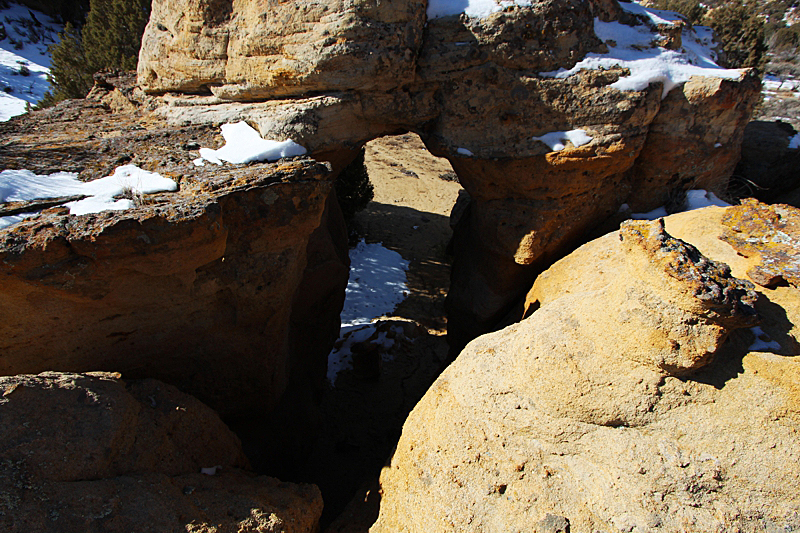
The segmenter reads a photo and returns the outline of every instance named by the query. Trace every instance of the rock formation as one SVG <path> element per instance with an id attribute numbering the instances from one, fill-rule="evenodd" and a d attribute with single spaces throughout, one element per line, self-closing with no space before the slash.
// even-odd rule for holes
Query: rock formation
<path id="1" fill-rule="evenodd" d="M 9 533 L 81 531 L 124 532 L 132 531 L 191 532 L 237 531 L 258 533 L 315 531 L 322 508 L 320 493 L 314 486 L 283 483 L 271 478 L 249 474 L 240 469 L 248 465 L 238 440 L 212 410 L 194 398 L 155 380 L 123 382 L 116 373 L 65 374 L 51 372 L 0 378 L 0 419 L 3 425 L 0 434 L 3 467 L 0 471 L 0 527 Z"/>
<path id="2" fill-rule="evenodd" d="M 370 531 L 567 531 L 756 531 L 800 528 L 799 410 L 800 348 L 798 289 L 786 285 L 767 290 L 744 280 L 752 262 L 718 238 L 730 232 L 730 220 L 756 216 L 754 211 L 772 212 L 788 225 L 800 220 L 800 212 L 791 208 L 750 205 L 739 208 L 708 208 L 665 218 L 666 231 L 660 221 L 628 223 L 620 230 L 582 246 L 540 276 L 528 296 L 530 317 L 501 331 L 475 339 L 435 383 L 407 420 L 396 452 L 380 478 L 383 494 L 379 519 Z M 791 260 L 772 263 L 794 269 Z"/>
<path id="3" fill-rule="evenodd" d="M 328 168 L 310 160 L 232 168 L 195 167 L 191 162 L 197 153 L 181 148 L 189 143 L 212 142 L 214 131 L 204 128 L 173 128 L 150 124 L 135 114 L 112 113 L 96 100 L 71 103 L 5 126 L 0 168 L 29 168 L 43 174 L 63 170 L 79 170 L 87 178 L 107 175 L 119 161 L 131 161 L 179 182 L 179 192 L 147 196 L 138 207 L 125 211 L 107 211 L 94 215 L 72 216 L 59 207 L 0 232 L 0 255 L 2 262 L 0 301 L 0 375 L 61 371 L 119 371 L 127 378 L 153 377 L 168 382 L 204 401 L 225 417 L 267 412 L 277 405 L 292 381 L 309 396 L 324 377 L 325 357 L 338 334 L 338 318 L 347 277 L 346 241 L 332 196 Z"/>
<path id="4" fill-rule="evenodd" d="M 452 283 L 449 298 L 449 335 L 455 351 L 472 338 L 495 327 L 522 297 L 535 275 L 626 202 L 636 211 L 647 211 L 662 204 L 675 192 L 698 186 L 720 192 L 737 161 L 742 133 L 758 94 L 758 79 L 744 72 L 736 79 L 696 76 L 664 95 L 674 82 L 665 78 L 635 90 L 619 90 L 611 87 L 631 72 L 625 67 L 583 70 L 571 76 L 553 77 L 548 73 L 571 68 L 590 54 L 603 55 L 619 43 L 597 38 L 599 24 L 615 24 L 652 34 L 652 42 L 675 51 L 695 41 L 691 28 L 682 22 L 658 21 L 615 1 L 550 0 L 526 6 L 514 4 L 483 18 L 456 15 L 426 20 L 423 0 L 331 2 L 198 2 L 156 0 L 140 54 L 138 80 L 145 92 L 163 96 L 155 112 L 175 124 L 219 123 L 246 118 L 267 138 L 290 138 L 306 146 L 314 158 L 332 163 L 335 176 L 368 140 L 390 133 L 416 131 L 435 155 L 448 157 L 472 201 L 456 229 Z M 534 138 L 552 132 L 581 129 L 591 138 L 590 143 L 555 151 Z"/>

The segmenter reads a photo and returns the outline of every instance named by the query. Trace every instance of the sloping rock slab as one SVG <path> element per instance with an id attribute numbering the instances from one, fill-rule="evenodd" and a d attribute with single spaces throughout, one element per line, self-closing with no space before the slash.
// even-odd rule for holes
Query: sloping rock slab
<path id="1" fill-rule="evenodd" d="M 84 180 L 110 175 L 117 164 L 132 163 L 177 181 L 179 192 L 145 196 L 141 204 L 130 210 L 74 216 L 57 207 L 0 232 L 0 375 L 61 371 L 119 371 L 127 378 L 156 377 L 194 395 L 225 416 L 272 409 L 285 391 L 296 367 L 308 372 L 297 385 L 308 390 L 323 379 L 326 356 L 337 335 L 348 270 L 345 240 L 327 166 L 308 160 L 237 166 L 195 166 L 196 147 L 216 145 L 214 129 L 169 126 L 149 122 L 136 113 L 111 113 L 104 104 L 91 100 L 68 103 L 3 126 L 4 139 L 0 146 L 0 168 L 30 168 L 41 174 L 63 170 L 79 171 Z"/>
<path id="2" fill-rule="evenodd" d="M 122 382 L 117 374 L 75 374 L 47 373 L 0 378 L 0 447 L 3 451 L 0 479 L 0 529 L 10 532 L 57 532 L 70 531 L 105 532 L 201 532 L 224 531 L 259 532 L 314 532 L 323 505 L 315 486 L 287 484 L 264 476 L 257 477 L 239 469 L 247 464 L 238 440 L 211 409 L 175 388 L 154 380 Z"/>
<path id="3" fill-rule="evenodd" d="M 587 244 L 557 263 L 538 279 L 530 300 L 541 306 L 522 322 L 472 341 L 410 414 L 391 464 L 383 470 L 381 512 L 371 532 L 493 531 L 636 531 L 640 532 L 797 530 L 800 526 L 800 439 L 800 367 L 798 346 L 792 343 L 800 317 L 797 290 L 789 286 L 766 291 L 742 279 L 747 261 L 721 240 L 723 209 L 712 208 L 665 219 L 666 231 L 657 223 L 638 222 Z M 754 340 L 752 306 L 756 308 L 772 339 Z M 732 259 L 731 269 L 718 261 Z"/>

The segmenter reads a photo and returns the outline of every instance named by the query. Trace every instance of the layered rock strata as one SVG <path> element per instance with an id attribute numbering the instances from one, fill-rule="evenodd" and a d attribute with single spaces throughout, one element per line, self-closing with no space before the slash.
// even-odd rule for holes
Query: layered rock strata
<path id="1" fill-rule="evenodd" d="M 756 531 L 800 528 L 799 507 L 800 410 L 798 401 L 800 301 L 795 287 L 762 288 L 745 281 L 750 262 L 719 238 L 726 230 L 723 220 L 733 209 L 710 208 L 665 218 L 666 232 L 659 222 L 637 222 L 583 246 L 540 275 L 529 297 L 532 314 L 520 323 L 474 340 L 440 377 L 410 415 L 393 458 L 381 475 L 381 512 L 372 532 L 457 531 Z"/>
<path id="2" fill-rule="evenodd" d="M 6 532 L 60 532 L 67 531 L 124 532 L 128 531 L 197 532 L 233 531 L 267 533 L 276 531 L 303 533 L 316 531 L 323 502 L 315 486 L 281 483 L 275 479 L 246 473 L 242 468 L 247 466 L 239 441 L 212 410 L 194 398 L 156 380 L 122 382 L 117 374 L 100 373 L 80 374 L 51 373 L 0 377 L 0 446 L 3 450 L 3 467 L 0 471 L 0 527 Z"/>
<path id="3" fill-rule="evenodd" d="M 525 5 L 509 5 L 483 18 L 455 15 L 425 20 L 426 2 L 420 0 L 332 2 L 155 2 L 140 54 L 138 83 L 148 94 L 164 95 L 155 112 L 173 123 L 219 123 L 246 118 L 267 138 L 291 138 L 307 147 L 314 158 L 332 162 L 334 175 L 352 159 L 361 145 L 378 136 L 406 131 L 418 132 L 432 153 L 448 158 L 472 200 L 456 229 L 453 273 L 449 302 L 449 335 L 455 351 L 473 337 L 493 328 L 519 301 L 538 273 L 626 203 L 635 211 L 649 211 L 688 187 L 722 190 L 738 158 L 742 132 L 758 96 L 759 82 L 752 72 L 728 79 L 696 76 L 667 93 L 660 80 L 636 90 L 619 90 L 611 86 L 631 73 L 627 66 L 582 70 L 571 76 L 553 77 L 561 69 L 569 69 L 588 56 L 605 54 L 619 43 L 596 36 L 603 23 L 651 36 L 650 50 L 680 50 L 696 41 L 690 27 L 682 22 L 660 21 L 612 1 L 549 0 Z M 535 139 L 551 132 L 583 130 L 591 142 L 557 151 Z"/>
<path id="4" fill-rule="evenodd" d="M 322 382 L 328 350 L 338 335 L 338 319 L 348 272 L 346 241 L 327 166 L 309 160 L 233 167 L 195 167 L 193 147 L 216 143 L 214 131 L 206 128 L 172 128 L 150 122 L 135 113 L 113 113 L 96 99 L 71 103 L 4 125 L 4 139 L 0 151 L 0 168 L 30 168 L 41 174 L 62 170 L 79 171 L 84 178 L 103 177 L 124 160 L 176 180 L 178 192 L 145 196 L 134 209 L 73 216 L 64 208 L 53 208 L 0 232 L 0 375 L 60 371 L 119 371 L 127 378 L 150 377 L 160 379 L 198 397 L 226 417 L 266 412 L 276 407 L 289 387 L 298 389 L 304 401 L 295 400 L 294 408 L 304 404 Z"/>

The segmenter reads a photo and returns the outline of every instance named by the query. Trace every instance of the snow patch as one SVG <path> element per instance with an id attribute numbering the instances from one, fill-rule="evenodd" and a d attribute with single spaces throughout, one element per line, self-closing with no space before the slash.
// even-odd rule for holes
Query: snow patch
<path id="1" fill-rule="evenodd" d="M 263 139 L 258 132 L 244 121 L 221 125 L 221 133 L 226 142 L 225 146 L 216 150 L 208 148 L 200 148 L 200 157 L 220 166 L 225 161 L 235 164 L 242 164 L 259 161 L 274 161 L 282 158 L 303 155 L 307 152 L 305 148 L 291 140 L 277 141 Z M 199 166 L 197 160 L 194 163 Z"/>
<path id="2" fill-rule="evenodd" d="M 350 251 L 351 266 L 344 307 L 341 316 L 342 328 L 372 323 L 372 319 L 390 313 L 407 296 L 406 275 L 409 264 L 400 254 L 384 247 L 379 243 L 366 244 L 363 240 Z"/>
<path id="3" fill-rule="evenodd" d="M 457 148 L 457 153 L 461 155 L 472 157 L 474 154 L 469 150 L 465 148 L 461 147 Z"/>
<path id="4" fill-rule="evenodd" d="M 429 0 L 427 10 L 427 16 L 428 20 L 453 15 L 457 15 L 463 13 L 471 17 L 484 18 L 507 7 L 514 5 L 531 7 L 531 0 Z"/>
<path id="5" fill-rule="evenodd" d="M 779 343 L 773 340 L 759 327 L 752 327 L 750 329 L 756 337 L 754 343 L 747 349 L 750 351 L 776 351 L 782 349 Z"/>
<path id="6" fill-rule="evenodd" d="M 796 133 L 792 138 L 791 136 L 788 147 L 790 149 L 796 149 L 800 148 L 800 133 Z"/>
<path id="7" fill-rule="evenodd" d="M 654 41 L 660 37 L 646 25 L 630 26 L 614 21 L 605 23 L 597 17 L 594 22 L 594 31 L 598 38 L 605 42 L 609 50 L 607 54 L 589 53 L 572 68 L 548 72 L 539 72 L 540 76 L 564 79 L 584 70 L 608 69 L 617 67 L 630 69 L 630 75 L 622 77 L 610 86 L 621 91 L 640 91 L 646 89 L 652 82 L 663 82 L 662 99 L 673 88 L 686 82 L 694 75 L 738 80 L 745 71 L 741 69 L 723 69 L 715 63 L 716 55 L 711 48 L 711 30 L 699 26 L 691 30 L 685 27 L 682 34 L 682 50 L 676 51 L 654 46 Z M 620 3 L 626 11 L 648 17 L 654 24 L 663 23 L 670 24 L 680 19 L 675 13 L 649 9 L 635 3 Z"/>
<path id="8" fill-rule="evenodd" d="M 12 117 L 26 112 L 26 106 L 37 104 L 51 86 L 47 77 L 50 70 L 51 58 L 47 46 L 56 42 L 58 33 L 63 30 L 63 26 L 50 22 L 49 16 L 15 3 L 4 9 L 0 9 L 0 20 L 8 36 L 0 41 L 0 121 L 7 121 Z"/>
<path id="9" fill-rule="evenodd" d="M 556 151 L 564 150 L 565 146 L 565 142 L 570 141 L 576 148 L 589 143 L 592 139 L 585 130 L 576 129 L 568 131 L 557 131 L 548 133 L 541 136 L 532 138 L 533 141 L 539 141 L 549 146 L 551 150 Z"/>
<path id="10" fill-rule="evenodd" d="M 683 212 L 712 206 L 727 207 L 732 205 L 720 199 L 712 192 L 701 189 L 687 191 Z M 653 220 L 668 216 L 665 206 L 661 206 L 647 213 L 632 213 L 630 218 L 640 220 Z"/>
<path id="11" fill-rule="evenodd" d="M 344 306 L 341 315 L 341 324 L 340 345 L 329 354 L 327 376 L 329 383 L 334 384 L 338 373 L 343 369 L 352 367 L 351 345 L 366 341 L 377 331 L 372 324 L 373 319 L 391 313 L 408 294 L 405 277 L 410 263 L 397 253 L 384 247 L 380 243 L 368 244 L 362 241 L 349 252 L 351 266 Z M 385 348 L 391 347 L 394 341 L 384 337 L 383 342 Z"/>
<path id="12" fill-rule="evenodd" d="M 87 198 L 64 204 L 72 215 L 80 215 L 110 210 L 124 210 L 134 206 L 132 199 L 120 199 L 114 198 L 127 193 L 132 196 L 158 192 L 175 191 L 178 187 L 174 181 L 153 172 L 146 171 L 134 165 L 125 165 L 116 168 L 114 174 L 91 182 L 82 182 L 77 179 L 78 173 L 61 172 L 48 175 L 38 175 L 28 170 L 5 170 L 0 173 L 0 203 L 28 201 L 38 199 L 83 195 Z M 16 223 L 34 214 L 24 214 L 4 217 L 0 217 L 0 229 Z"/>

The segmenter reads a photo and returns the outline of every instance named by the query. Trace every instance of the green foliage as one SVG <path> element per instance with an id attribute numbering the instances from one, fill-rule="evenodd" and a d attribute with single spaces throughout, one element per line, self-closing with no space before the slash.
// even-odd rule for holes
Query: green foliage
<path id="1" fill-rule="evenodd" d="M 363 210 L 373 198 L 374 194 L 373 186 L 370 182 L 365 162 L 365 150 L 363 147 L 358 156 L 346 167 L 342 171 L 335 182 L 335 187 L 338 200 L 346 221 L 349 223 L 357 211 Z"/>
<path id="2" fill-rule="evenodd" d="M 93 83 L 92 73 L 88 71 L 87 63 L 81 43 L 79 31 L 73 27 L 71 23 L 67 23 L 63 32 L 59 34 L 60 41 L 50 47 L 52 58 L 49 78 L 53 89 L 47 92 L 41 101 L 37 104 L 37 108 L 45 108 L 65 99 L 80 98 L 85 96 L 91 88 Z"/>
<path id="3" fill-rule="evenodd" d="M 60 34 L 60 42 L 50 47 L 52 57 L 50 78 L 53 89 L 47 93 L 37 107 L 41 108 L 50 106 L 64 99 L 86 97 L 93 84 L 93 74 L 101 70 L 130 70 L 136 68 L 141 39 L 150 14 L 150 0 L 91 0 L 90 8 L 85 25 L 80 31 L 69 22 L 65 27 L 65 31 Z"/>
<path id="4" fill-rule="evenodd" d="M 95 72 L 105 69 L 131 70 L 136 68 L 141 39 L 150 14 L 150 0 L 91 0 L 91 6 L 82 35 L 87 62 L 91 71 Z"/>
<path id="5" fill-rule="evenodd" d="M 708 10 L 696 0 L 657 0 L 647 5 L 659 9 L 673 11 L 677 12 L 683 15 L 692 25 L 699 24 Z"/>
<path id="6" fill-rule="evenodd" d="M 703 24 L 711 26 L 722 46 L 724 53 L 724 60 L 719 62 L 724 66 L 730 68 L 755 67 L 762 69 L 766 60 L 766 48 L 764 32 L 764 22 L 760 16 L 756 5 L 745 3 L 741 0 L 734 0 L 724 4 L 708 13 L 703 20 Z"/>

